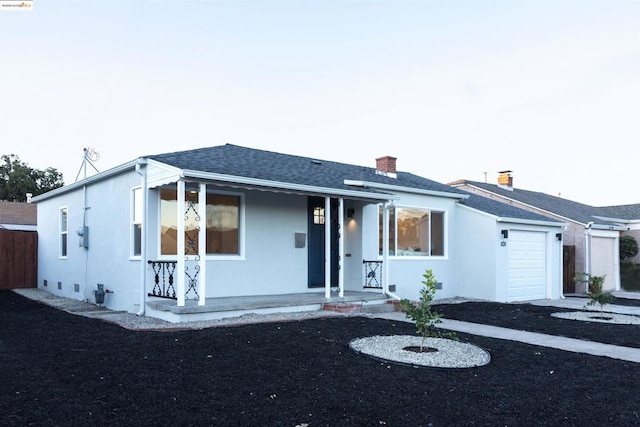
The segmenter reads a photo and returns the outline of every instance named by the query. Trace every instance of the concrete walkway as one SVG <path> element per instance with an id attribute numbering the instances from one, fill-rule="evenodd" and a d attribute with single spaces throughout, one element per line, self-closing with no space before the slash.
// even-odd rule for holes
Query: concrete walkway
<path id="1" fill-rule="evenodd" d="M 606 344 L 578 339 L 543 334 L 468 322 L 443 318 L 440 326 L 444 329 L 465 333 L 493 338 L 515 341 L 567 351 L 582 353 L 640 363 L 640 349 Z M 579 310 L 583 310 L 587 300 L 583 298 L 566 298 L 561 300 L 547 300 L 531 301 L 534 305 L 549 306 Z M 640 307 L 633 307 L 614 305 L 605 305 L 605 311 L 614 313 L 640 315 Z M 390 320 L 411 322 L 404 313 L 398 312 L 380 313 L 373 315 L 376 317 Z M 590 307 L 596 311 L 600 308 Z"/>

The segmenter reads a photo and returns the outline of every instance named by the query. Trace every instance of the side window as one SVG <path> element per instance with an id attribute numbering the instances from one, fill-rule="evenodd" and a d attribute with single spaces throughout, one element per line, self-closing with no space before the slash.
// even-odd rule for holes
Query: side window
<path id="1" fill-rule="evenodd" d="M 62 207 L 59 211 L 59 256 L 65 258 L 67 257 L 68 241 L 68 207 Z"/>
<path id="2" fill-rule="evenodd" d="M 142 188 L 134 188 L 131 192 L 131 256 L 136 257 L 141 256 L 142 238 L 143 214 L 142 197 Z"/>

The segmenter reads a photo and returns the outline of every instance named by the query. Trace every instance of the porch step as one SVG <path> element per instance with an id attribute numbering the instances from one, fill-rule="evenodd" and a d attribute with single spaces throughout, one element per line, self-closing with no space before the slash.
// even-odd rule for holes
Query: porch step
<path id="1" fill-rule="evenodd" d="M 362 307 L 364 313 L 380 313 L 397 312 L 402 311 L 398 301 L 390 299 L 386 300 L 384 304 L 367 304 Z"/>
<path id="2" fill-rule="evenodd" d="M 383 313 L 401 311 L 398 302 L 394 300 L 382 300 L 382 301 L 370 303 L 360 302 L 338 302 L 324 303 L 322 306 L 322 310 L 331 311 L 342 313 Z"/>

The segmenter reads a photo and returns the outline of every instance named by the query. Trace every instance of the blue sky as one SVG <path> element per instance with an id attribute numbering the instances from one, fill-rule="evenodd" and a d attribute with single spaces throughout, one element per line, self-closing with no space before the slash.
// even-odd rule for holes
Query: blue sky
<path id="1" fill-rule="evenodd" d="M 69 1 L 35 0 L 32 12 L 0 12 L 0 154 L 15 154 L 35 168 L 55 167 L 64 173 L 66 183 L 74 182 L 81 165 L 83 147 L 93 147 L 102 155 L 95 165 L 102 171 L 143 155 L 231 143 L 245 146 L 374 167 L 376 157 L 391 155 L 398 158 L 398 168 L 444 183 L 463 178 L 496 183 L 498 170 L 513 169 L 515 187 L 553 194 L 593 205 L 640 203 L 640 1 L 361 1 Z"/>

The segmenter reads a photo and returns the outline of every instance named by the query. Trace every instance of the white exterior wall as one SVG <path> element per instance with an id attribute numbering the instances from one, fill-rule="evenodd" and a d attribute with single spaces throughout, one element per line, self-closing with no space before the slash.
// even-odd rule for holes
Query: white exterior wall
<path id="1" fill-rule="evenodd" d="M 244 256 L 234 260 L 216 261 L 215 257 L 208 257 L 207 278 L 207 297 L 246 295 L 285 294 L 307 291 L 307 258 L 308 244 L 307 221 L 307 197 L 274 193 L 249 191 L 244 194 L 244 227 L 243 231 Z M 307 240 L 304 248 L 295 248 L 295 232 L 307 233 Z"/>
<path id="2" fill-rule="evenodd" d="M 419 293 L 423 286 L 422 282 L 424 271 L 431 268 L 438 282 L 442 282 L 442 289 L 436 290 L 435 299 L 452 297 L 457 295 L 456 282 L 455 256 L 457 249 L 454 231 L 457 218 L 456 199 L 413 194 L 397 194 L 402 197 L 394 202 L 397 207 L 403 207 L 420 208 L 444 212 L 445 244 L 445 255 L 428 257 L 389 256 L 389 285 L 396 285 L 395 294 L 400 297 L 415 300 L 419 299 Z M 367 209 L 367 219 L 370 223 L 366 230 L 363 245 L 366 249 L 367 255 L 376 256 L 370 259 L 382 259 L 378 254 L 378 208 L 373 206 Z"/>
<path id="3" fill-rule="evenodd" d="M 361 202 L 345 200 L 345 216 L 343 234 L 345 244 L 344 270 L 344 282 L 345 290 L 350 291 L 362 291 L 364 283 L 364 271 L 363 260 L 374 260 L 378 259 L 377 249 L 372 255 L 369 251 L 364 251 L 365 243 L 365 229 L 368 234 L 377 233 L 377 205 L 365 205 Z M 371 222 L 365 224 L 365 211 L 371 207 L 373 208 L 375 230 L 371 228 L 372 226 Z M 354 209 L 354 214 L 353 218 L 347 218 L 347 209 Z"/>
<path id="4" fill-rule="evenodd" d="M 95 302 L 94 292 L 99 282 L 112 292 L 105 296 L 105 305 L 111 309 L 138 312 L 140 267 L 139 260 L 130 260 L 130 192 L 133 187 L 140 185 L 140 176 L 133 170 L 90 185 L 86 187 L 86 225 L 89 229 L 88 238 L 88 249 L 79 246 L 79 238 L 75 231 L 83 225 L 83 207 L 84 189 L 81 187 L 65 194 L 38 202 L 38 287 L 54 294 L 70 298 Z M 59 257 L 59 209 L 63 206 L 68 206 L 68 256 L 64 259 Z M 79 293 L 74 288 L 75 284 L 79 284 Z M 48 283 L 47 287 L 42 286 L 45 279 Z M 61 281 L 61 289 L 57 288 Z"/>
<path id="5" fill-rule="evenodd" d="M 456 258 L 457 262 L 456 271 L 458 296 L 469 298 L 495 301 L 497 297 L 496 293 L 498 280 L 497 272 L 506 270 L 506 258 L 498 255 L 505 249 L 500 246 L 500 230 L 496 225 L 495 217 L 465 207 L 460 205 L 457 214 L 456 233 L 457 249 Z M 505 280 L 501 276 L 500 280 Z"/>

